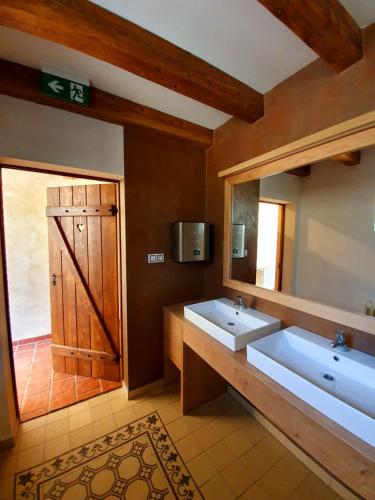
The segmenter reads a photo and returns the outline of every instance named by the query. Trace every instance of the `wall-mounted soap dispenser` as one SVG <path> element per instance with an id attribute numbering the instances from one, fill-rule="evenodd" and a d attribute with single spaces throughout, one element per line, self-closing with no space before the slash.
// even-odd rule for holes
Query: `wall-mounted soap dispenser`
<path id="1" fill-rule="evenodd" d="M 177 262 L 189 262 L 204 261 L 209 259 L 209 224 L 205 222 L 184 222 L 181 221 L 173 223 L 172 228 L 173 259 Z"/>

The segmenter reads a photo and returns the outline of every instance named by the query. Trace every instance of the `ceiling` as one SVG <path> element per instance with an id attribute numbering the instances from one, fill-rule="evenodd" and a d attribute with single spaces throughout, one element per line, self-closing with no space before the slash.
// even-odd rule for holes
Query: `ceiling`
<path id="1" fill-rule="evenodd" d="M 259 91 L 264 93 L 318 57 L 305 44 L 255 0 L 191 0 L 187 2 L 182 0 L 94 0 L 95 3 L 149 30 L 210 63 Z M 228 119 L 228 115 L 114 66 L 73 50 L 8 28 L 0 27 L 0 57 L 12 61 L 40 69 L 42 65 L 50 65 L 66 71 L 87 77 L 95 87 L 214 130 Z M 375 20 L 375 0 L 340 0 L 362 28 Z"/>

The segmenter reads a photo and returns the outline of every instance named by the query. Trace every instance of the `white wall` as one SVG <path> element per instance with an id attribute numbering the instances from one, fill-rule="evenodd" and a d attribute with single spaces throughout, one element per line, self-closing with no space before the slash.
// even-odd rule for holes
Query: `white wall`
<path id="1" fill-rule="evenodd" d="M 0 95 L 0 156 L 4 156 L 68 166 L 77 167 L 118 174 L 124 174 L 123 131 L 122 127 L 69 112 L 2 95 Z"/>
<path id="2" fill-rule="evenodd" d="M 50 284 L 47 220 L 45 213 L 45 208 L 47 204 L 47 187 L 83 185 L 98 183 L 98 181 L 16 170 L 4 169 L 2 173 L 3 187 L 4 221 L 6 254 L 11 328 L 12 341 L 50 334 Z"/>
<path id="3" fill-rule="evenodd" d="M 360 303 L 370 299 L 375 300 L 375 235 L 374 228 L 375 206 L 375 149 L 362 152 L 361 164 L 357 166 L 345 166 L 337 162 L 329 161 L 317 165 L 312 168 L 311 176 L 303 178 L 301 182 L 301 196 L 298 225 L 298 242 L 296 256 L 296 294 L 317 301 L 360 312 Z"/>
<path id="4" fill-rule="evenodd" d="M 283 173 L 274 175 L 261 179 L 260 184 L 260 197 L 262 201 L 270 201 L 282 203 L 293 203 L 298 204 L 300 193 L 301 177 L 290 174 Z"/>

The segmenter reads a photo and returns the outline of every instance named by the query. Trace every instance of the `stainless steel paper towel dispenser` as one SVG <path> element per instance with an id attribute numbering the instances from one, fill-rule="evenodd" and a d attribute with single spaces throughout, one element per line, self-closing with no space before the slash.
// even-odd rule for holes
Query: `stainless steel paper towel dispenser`
<path id="1" fill-rule="evenodd" d="M 232 258 L 245 258 L 245 224 L 232 224 Z"/>
<path id="2" fill-rule="evenodd" d="M 172 228 L 173 250 L 173 259 L 177 262 L 187 262 L 204 261 L 209 259 L 209 224 L 205 222 L 180 222 L 174 222 Z"/>

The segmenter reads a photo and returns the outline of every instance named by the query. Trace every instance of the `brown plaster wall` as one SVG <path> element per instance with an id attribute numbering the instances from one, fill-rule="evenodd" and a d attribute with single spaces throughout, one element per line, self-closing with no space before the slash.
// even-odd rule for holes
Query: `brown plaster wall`
<path id="1" fill-rule="evenodd" d="M 171 252 L 170 223 L 179 220 L 201 221 L 205 219 L 205 152 L 187 142 L 135 130 L 125 129 L 124 135 L 125 147 L 125 187 L 127 254 L 127 285 L 129 386 L 130 390 L 162 378 L 162 307 L 180 302 L 202 298 L 204 279 L 202 263 L 173 263 Z M 165 264 L 147 264 L 147 253 L 165 252 Z"/>
<path id="2" fill-rule="evenodd" d="M 375 109 L 375 23 L 364 31 L 364 59 L 341 73 L 337 74 L 320 59 L 315 61 L 270 91 L 265 97 L 265 116 L 252 125 L 234 118 L 215 131 L 215 144 L 207 153 L 206 203 L 207 207 L 206 217 L 209 222 L 215 225 L 214 238 L 215 256 L 205 270 L 205 297 L 212 298 L 221 296 L 234 297 L 239 293 L 222 286 L 224 197 L 224 181 L 217 176 L 219 171 L 325 128 Z M 333 339 L 335 330 L 340 325 L 250 296 L 246 296 L 248 303 L 267 313 L 273 314 L 282 319 L 285 326 L 292 324 L 303 327 Z M 375 343 L 373 337 L 344 327 L 349 336 L 349 342 L 358 349 L 375 354 Z"/>

